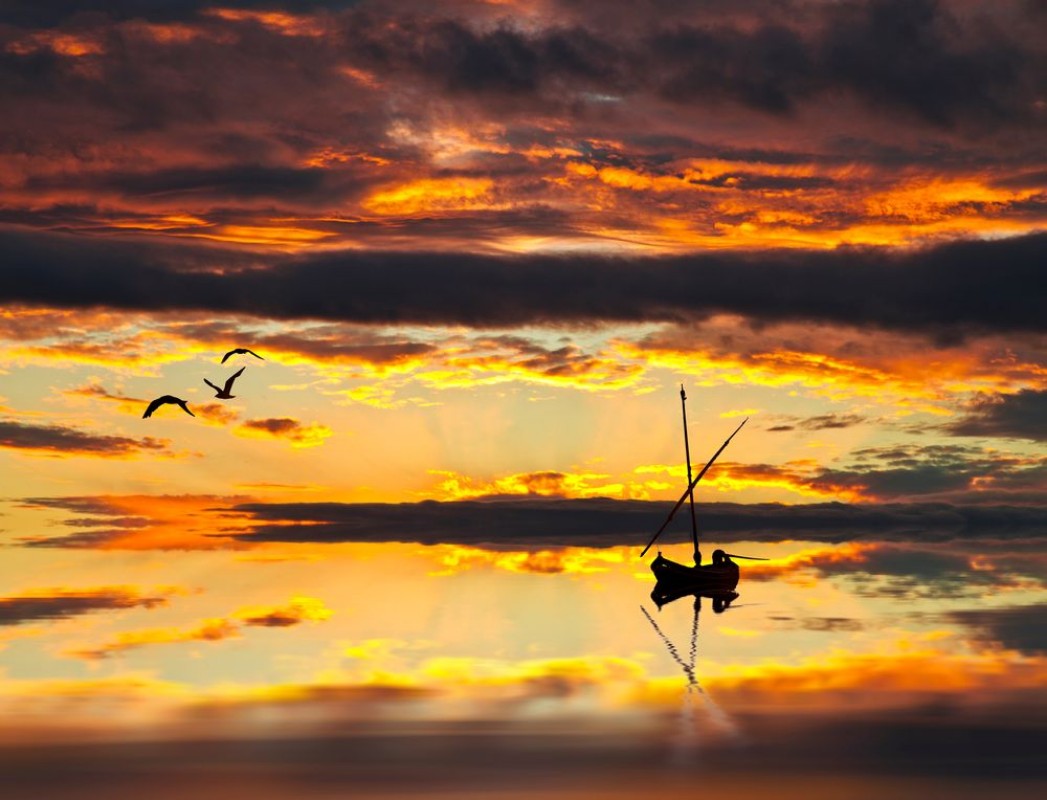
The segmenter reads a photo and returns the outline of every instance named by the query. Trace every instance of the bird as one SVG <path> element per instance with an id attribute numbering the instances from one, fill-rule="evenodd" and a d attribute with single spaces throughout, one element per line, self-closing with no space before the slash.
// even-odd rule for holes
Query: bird
<path id="1" fill-rule="evenodd" d="M 225 363 L 227 359 L 236 354 L 249 354 L 262 360 L 266 360 L 251 350 L 246 348 L 236 348 L 226 353 L 222 358 L 221 363 Z"/>
<path id="2" fill-rule="evenodd" d="M 191 416 L 196 416 L 188 408 L 187 401 L 170 395 L 165 395 L 155 399 L 149 403 L 148 407 L 143 415 L 143 419 L 148 418 L 162 405 L 167 404 L 175 404 L 180 406 L 185 412 Z"/>
<path id="3" fill-rule="evenodd" d="M 236 397 L 230 393 L 234 382 L 244 371 L 246 367 L 241 367 L 238 371 L 231 375 L 226 381 L 223 388 L 219 387 L 205 378 L 204 381 L 207 385 L 216 391 L 215 397 L 219 399 L 231 399 Z"/>

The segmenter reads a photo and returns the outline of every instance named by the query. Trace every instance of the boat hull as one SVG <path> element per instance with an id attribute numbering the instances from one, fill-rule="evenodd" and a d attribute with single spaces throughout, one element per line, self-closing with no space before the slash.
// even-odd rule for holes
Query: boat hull
<path id="1" fill-rule="evenodd" d="M 729 560 L 723 563 L 691 566 L 683 565 L 666 558 L 659 554 L 651 564 L 651 569 L 656 578 L 658 584 L 675 590 L 690 589 L 701 592 L 730 592 L 736 587 L 739 579 L 739 566 Z"/>

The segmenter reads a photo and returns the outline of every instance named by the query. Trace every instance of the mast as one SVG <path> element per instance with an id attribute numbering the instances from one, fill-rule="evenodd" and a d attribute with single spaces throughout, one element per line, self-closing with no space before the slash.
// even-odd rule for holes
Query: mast
<path id="1" fill-rule="evenodd" d="M 686 396 L 683 384 L 681 384 L 680 390 L 686 463 L 687 469 L 688 493 L 690 505 L 691 524 L 693 545 L 693 557 L 696 566 L 700 565 L 701 561 L 696 523 L 696 517 L 693 493 L 692 478 L 692 470 L 689 449 L 689 442 L 686 412 Z"/>
<path id="2" fill-rule="evenodd" d="M 687 489 L 671 510 L 665 521 L 644 548 L 640 555 L 642 558 L 669 524 L 681 505 L 687 499 L 688 495 L 699 482 L 734 437 L 749 419 L 747 417 L 735 430 L 721 446 L 698 474 L 689 484 Z"/>

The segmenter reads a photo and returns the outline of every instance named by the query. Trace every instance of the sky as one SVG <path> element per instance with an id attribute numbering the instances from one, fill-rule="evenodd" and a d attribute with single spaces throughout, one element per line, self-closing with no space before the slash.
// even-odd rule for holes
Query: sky
<path id="1" fill-rule="evenodd" d="M 142 788 L 116 779 L 136 747 L 154 747 L 157 766 L 220 752 L 263 792 L 280 793 L 253 770 L 269 745 L 295 797 L 306 771 L 406 798 L 427 788 L 368 772 L 368 755 L 342 762 L 330 743 L 382 754 L 375 730 L 419 756 L 419 770 L 450 791 L 515 791 L 514 770 L 563 771 L 545 738 L 569 736 L 586 765 L 621 765 L 621 790 L 648 779 L 639 757 L 658 759 L 686 742 L 681 780 L 700 763 L 709 782 L 738 780 L 745 751 L 824 782 L 827 797 L 860 773 L 879 796 L 913 787 L 884 768 L 914 725 L 942 746 L 912 768 L 931 781 L 954 781 L 950 737 L 974 731 L 999 743 L 952 792 L 981 791 L 1043 726 L 1047 399 L 1047 52 L 1044 5 L 1033 0 L 632 0 L 450 0 L 446 2 L 122 0 L 2 5 L 0 12 L 0 507 L 0 758 L 42 793 L 52 746 L 125 747 L 81 756 L 109 797 Z M 748 419 L 696 491 L 704 545 L 772 559 L 744 566 L 740 600 L 722 616 L 703 610 L 700 656 L 688 673 L 691 602 L 655 609 L 641 549 L 687 484 L 679 401 L 684 386 L 695 470 Z M 473 772 L 483 725 L 503 748 L 479 760 L 505 768 L 505 781 Z M 836 741 L 842 772 L 822 773 L 808 756 Z M 664 548 L 686 560 L 687 522 L 668 531 Z M 144 420 L 149 401 L 167 394 L 186 400 L 193 417 L 169 403 Z M 867 736 L 844 735 L 847 709 L 863 716 Z M 227 400 L 210 390 L 243 368 Z M 179 751 L 204 738 L 234 750 Z M 1013 708 L 1035 709 L 1026 728 L 1014 723 Z"/>

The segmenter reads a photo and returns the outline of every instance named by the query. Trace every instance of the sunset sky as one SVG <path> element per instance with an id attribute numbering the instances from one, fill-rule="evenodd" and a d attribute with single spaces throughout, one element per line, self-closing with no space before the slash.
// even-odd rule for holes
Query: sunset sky
<path id="1" fill-rule="evenodd" d="M 701 466 L 745 417 L 750 420 L 697 490 L 704 544 L 773 559 L 744 569 L 737 609 L 703 616 L 698 666 L 714 749 L 736 736 L 770 745 L 799 706 L 820 743 L 843 710 L 952 708 L 964 726 L 996 725 L 1015 704 L 1034 707 L 1034 730 L 1045 731 L 1047 548 L 1047 10 L 1034 0 L 450 0 L 446 2 L 125 0 L 4 4 L 0 13 L 0 525 L 0 744 L 309 737 L 399 723 L 423 738 L 485 720 L 513 730 L 547 721 L 656 745 L 671 739 L 688 676 L 636 606 L 649 610 L 685 657 L 692 625 L 689 600 L 655 612 L 642 547 L 686 484 L 678 389 L 686 385 L 692 461 Z M 143 420 L 148 401 L 167 393 L 187 400 L 195 419 L 170 404 Z M 686 559 L 684 520 L 667 533 L 666 550 Z M 208 389 L 245 366 L 228 401 Z"/>

